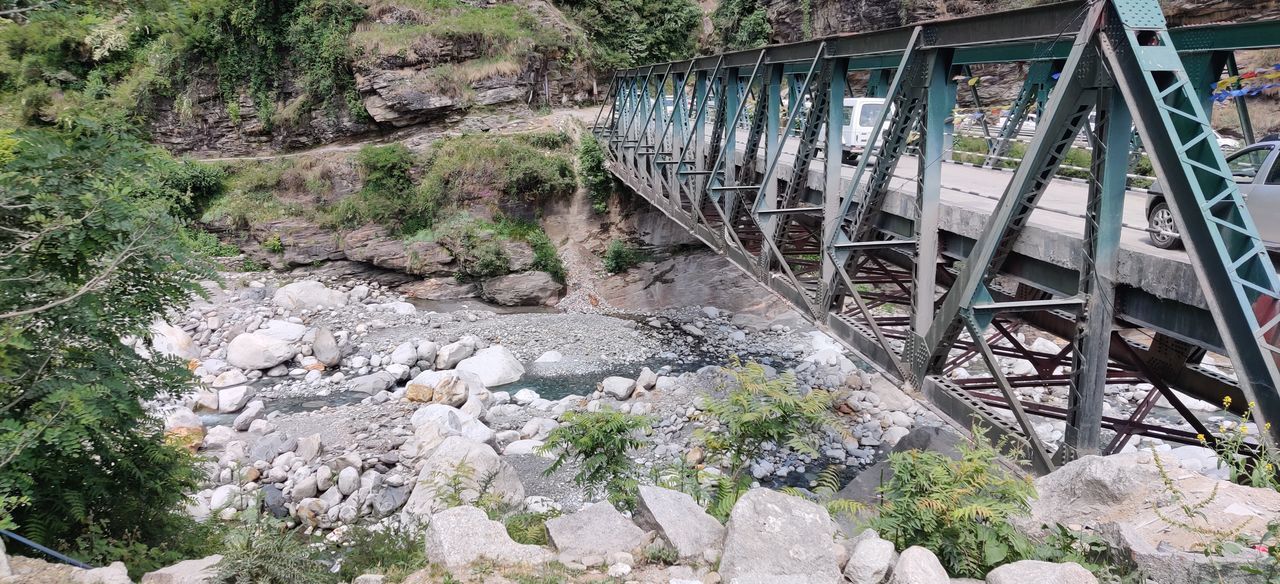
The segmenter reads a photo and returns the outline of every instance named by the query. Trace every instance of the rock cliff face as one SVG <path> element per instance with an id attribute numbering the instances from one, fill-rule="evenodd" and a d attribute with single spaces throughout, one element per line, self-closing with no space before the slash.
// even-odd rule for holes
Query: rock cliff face
<path id="1" fill-rule="evenodd" d="M 458 126 L 476 108 L 508 114 L 546 105 L 565 105 L 593 100 L 604 88 L 596 86 L 594 73 L 583 63 L 570 57 L 566 48 L 581 34 L 545 0 L 500 0 L 467 7 L 484 22 L 516 19 L 525 28 L 512 39 L 506 30 L 444 35 L 433 33 L 434 14 L 423 14 L 393 1 L 375 2 L 350 39 L 355 53 L 354 74 L 358 100 L 350 105 L 337 98 L 329 105 L 309 109 L 302 107 L 304 98 L 291 73 L 282 75 L 284 83 L 270 112 L 262 112 L 245 92 L 230 103 L 218 89 L 215 70 L 197 74 L 176 98 L 157 99 L 151 118 L 152 139 L 175 153 L 234 156 L 308 148 L 350 138 L 390 132 L 397 128 L 426 123 L 444 128 Z"/>

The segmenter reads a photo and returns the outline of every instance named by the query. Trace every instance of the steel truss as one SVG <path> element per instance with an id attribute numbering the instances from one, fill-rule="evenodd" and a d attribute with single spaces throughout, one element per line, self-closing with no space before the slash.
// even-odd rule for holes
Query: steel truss
<path id="1" fill-rule="evenodd" d="M 1208 126 L 1206 94 L 1236 50 L 1280 45 L 1280 22 L 1167 29 L 1157 0 L 1097 0 L 1065 3 L 859 35 L 849 35 L 618 71 L 595 131 L 607 145 L 610 169 L 630 188 L 891 376 L 919 391 L 955 422 L 967 426 L 977 422 L 1014 442 L 1039 472 L 1088 453 L 1117 451 L 1137 435 L 1195 444 L 1197 434 L 1211 435 L 1179 398 L 1184 393 L 1215 402 L 1230 395 L 1237 409 L 1253 402 L 1260 426 L 1279 418 L 1280 284 Z M 1040 103 L 1035 136 L 980 235 L 940 229 L 942 167 L 948 154 L 958 74 L 979 63 L 1028 62 L 1029 76 L 1008 123 L 991 145 L 994 155 L 1015 135 L 1031 104 Z M 1170 301 L 1120 283 L 1118 260 L 1126 175 L 1135 129 L 1169 198 L 1204 301 Z M 1079 259 L 1069 268 L 1019 251 L 1033 212 L 1072 143 L 1083 133 L 1094 148 Z M 851 169 L 842 163 L 843 97 L 857 94 L 883 95 L 888 103 L 876 123 L 875 140 Z M 1150 383 L 1131 411 L 1104 412 L 1107 384 Z M 915 150 L 914 191 L 905 194 L 890 183 L 909 149 Z M 1152 422 L 1151 413 L 1162 396 L 1185 418 L 1176 426 Z M 1207 352 L 1229 356 L 1235 379 L 1200 364 Z M 1066 425 L 1047 441 L 1036 425 L 1057 420 Z M 850 72 L 870 71 L 865 89 L 850 87 Z M 1031 337 L 1053 340 L 1054 352 L 1028 342 Z M 1063 397 L 1056 405 L 1036 399 L 1045 393 Z M 1006 371 L 1010 359 L 1027 365 Z"/>

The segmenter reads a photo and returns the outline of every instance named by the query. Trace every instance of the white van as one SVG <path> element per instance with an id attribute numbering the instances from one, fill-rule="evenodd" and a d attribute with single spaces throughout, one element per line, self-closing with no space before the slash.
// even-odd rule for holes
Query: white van
<path id="1" fill-rule="evenodd" d="M 844 98 L 843 102 L 845 123 L 842 133 L 842 141 L 843 157 L 846 162 L 850 162 L 854 160 L 866 149 L 875 125 L 885 105 L 885 98 Z"/>

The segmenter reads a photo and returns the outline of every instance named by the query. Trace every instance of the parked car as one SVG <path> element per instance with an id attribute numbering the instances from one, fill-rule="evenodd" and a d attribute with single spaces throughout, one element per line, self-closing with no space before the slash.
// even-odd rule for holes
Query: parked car
<path id="1" fill-rule="evenodd" d="M 1262 239 L 1269 250 L 1280 251 L 1280 141 L 1273 140 L 1253 144 L 1227 156 L 1227 164 L 1245 200 L 1247 208 Z M 1182 243 L 1171 209 L 1157 183 L 1152 186 L 1146 202 L 1149 235 L 1152 243 L 1157 247 L 1168 249 L 1181 247 Z"/>
<path id="2" fill-rule="evenodd" d="M 885 107 L 885 100 L 881 98 L 844 98 L 843 103 L 845 124 L 842 129 L 842 140 L 843 160 L 848 163 L 854 162 L 867 147 L 878 118 Z"/>

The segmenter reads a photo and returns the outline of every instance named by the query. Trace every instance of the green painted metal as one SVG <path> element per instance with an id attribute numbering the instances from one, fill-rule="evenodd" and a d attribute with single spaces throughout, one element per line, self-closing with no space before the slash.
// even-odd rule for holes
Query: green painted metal
<path id="1" fill-rule="evenodd" d="M 997 431 L 1021 434 L 1041 471 L 1053 467 L 1052 450 L 1062 461 L 1102 449 L 1101 397 L 1109 366 L 1122 361 L 1158 377 L 1156 387 L 1239 395 L 1259 404 L 1258 421 L 1279 420 L 1280 285 L 1205 120 L 1208 90 L 1231 60 L 1231 50 L 1280 46 L 1280 21 L 1166 30 L 1157 0 L 1101 0 L 1067 3 L 693 59 L 616 72 L 609 93 L 613 99 L 597 128 L 609 149 L 610 167 L 623 181 L 681 225 L 852 346 L 860 347 L 882 367 L 941 400 L 947 412 L 968 419 L 989 419 L 982 406 L 940 376 L 942 365 L 958 346 L 962 331 L 979 340 L 999 313 L 1046 324 L 1073 345 L 1067 431 L 1062 445 L 1042 444 L 1030 427 L 1031 411 L 1010 405 L 1018 424 L 999 423 Z M 1019 119 L 1040 103 L 1036 133 L 980 237 L 939 230 L 943 172 L 957 87 L 952 78 L 973 63 L 1029 62 L 1028 78 L 1018 99 Z M 1140 289 L 1116 289 L 1126 158 L 1133 144 L 1132 125 L 1145 145 L 1176 216 L 1202 289 L 1204 307 L 1160 299 Z M 1013 252 L 1056 169 L 1081 131 L 1088 133 L 1095 151 L 1079 263 L 1068 267 Z M 1209 382 L 1187 360 L 1151 367 L 1151 349 L 1116 346 L 1116 329 L 1135 325 L 1152 327 L 1159 338 L 1175 338 L 1230 355 L 1240 383 Z M 889 338 L 858 289 L 868 260 L 908 266 L 909 314 L 903 346 Z M 840 158 L 845 94 L 886 97 L 869 146 L 849 176 Z M 999 276 L 1034 284 L 1047 299 L 1013 299 L 992 287 Z M 884 209 L 895 173 L 914 175 L 915 193 L 897 187 L 894 212 Z M 996 372 L 993 387 L 1016 403 L 1011 380 Z M 977 341 L 968 347 L 999 370 L 992 347 Z M 870 69 L 865 87 L 848 87 L 846 72 Z M 1005 146 L 1016 135 L 1021 120 L 1011 117 L 1001 137 Z M 911 145 L 919 149 L 912 169 L 897 169 Z M 1096 109 L 1096 125 L 1089 131 L 1089 113 Z"/>

